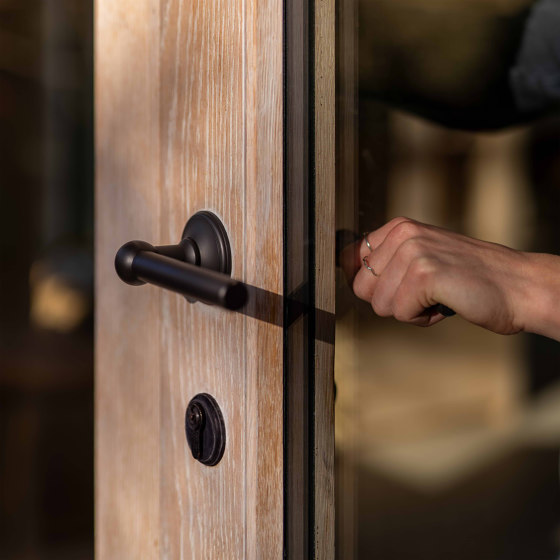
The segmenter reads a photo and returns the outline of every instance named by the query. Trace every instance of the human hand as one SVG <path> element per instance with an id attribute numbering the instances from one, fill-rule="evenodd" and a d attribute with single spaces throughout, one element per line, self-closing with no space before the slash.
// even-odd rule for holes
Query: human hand
<path id="1" fill-rule="evenodd" d="M 526 329 L 556 338 L 560 332 L 543 332 L 544 308 L 552 293 L 540 279 L 540 272 L 550 279 L 560 278 L 560 260 L 550 255 L 535 255 L 514 250 L 503 246 L 474 239 L 436 227 L 427 225 L 405 218 L 396 218 L 367 236 L 372 252 L 363 240 L 352 256 L 352 266 L 357 273 L 352 284 L 355 294 L 362 299 L 371 303 L 373 309 L 380 317 L 392 316 L 401 321 L 423 326 L 431 326 L 446 318 L 433 307 L 442 304 L 454 310 L 466 320 L 495 332 L 509 335 Z M 365 267 L 361 260 L 365 257 L 377 276 Z M 349 271 L 347 255 L 345 269 Z M 560 286 L 551 281 L 560 291 Z"/>

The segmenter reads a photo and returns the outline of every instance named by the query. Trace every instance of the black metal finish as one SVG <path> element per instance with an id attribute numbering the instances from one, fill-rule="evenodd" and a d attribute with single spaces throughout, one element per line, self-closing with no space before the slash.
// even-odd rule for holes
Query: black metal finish
<path id="1" fill-rule="evenodd" d="M 227 233 L 221 221 L 212 213 L 208 211 L 199 211 L 189 219 L 183 231 L 182 240 L 192 240 L 196 245 L 200 253 L 200 265 L 204 268 L 230 275 L 232 263 L 231 251 Z"/>
<path id="2" fill-rule="evenodd" d="M 435 311 L 445 316 L 446 317 L 450 317 L 456 315 L 456 312 L 450 308 L 442 304 L 437 304 L 435 307 Z"/>
<path id="3" fill-rule="evenodd" d="M 207 211 L 201 211 L 190 218 L 185 227 L 182 240 L 178 245 L 157 246 L 141 241 L 131 241 L 122 246 L 117 253 L 115 260 L 115 267 L 118 275 L 124 282 L 136 286 L 149 283 L 183 294 L 190 302 L 200 301 L 233 310 L 241 308 L 247 301 L 247 289 L 244 284 L 230 278 L 231 268 L 231 250 L 226 231 L 218 217 Z"/>
<path id="4" fill-rule="evenodd" d="M 213 466 L 219 463 L 224 453 L 226 440 L 225 423 L 219 405 L 213 397 L 205 392 L 195 396 L 188 404 L 185 416 L 185 429 L 187 441 L 192 453 L 193 457 L 204 465 Z"/>

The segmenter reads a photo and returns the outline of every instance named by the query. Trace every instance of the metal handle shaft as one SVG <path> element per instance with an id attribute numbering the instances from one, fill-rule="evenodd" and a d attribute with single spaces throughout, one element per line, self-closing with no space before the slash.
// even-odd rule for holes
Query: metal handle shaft
<path id="1" fill-rule="evenodd" d="M 205 303 L 217 305 L 232 310 L 239 309 L 247 302 L 247 290 L 244 284 L 231 278 L 225 274 L 204 268 L 157 252 L 158 248 L 142 241 L 132 241 L 122 246 L 115 257 L 115 268 L 120 278 L 125 282 L 132 285 L 140 285 L 146 283 L 150 283 L 181 294 L 190 299 L 200 300 Z"/>

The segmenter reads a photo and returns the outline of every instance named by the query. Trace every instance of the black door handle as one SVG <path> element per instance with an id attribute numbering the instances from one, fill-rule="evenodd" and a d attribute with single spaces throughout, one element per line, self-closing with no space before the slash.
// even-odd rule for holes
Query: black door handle
<path id="1" fill-rule="evenodd" d="M 208 304 L 214 304 L 228 309 L 235 310 L 245 306 L 248 292 L 244 283 L 231 279 L 231 249 L 225 228 L 217 216 L 207 211 L 200 211 L 191 217 L 184 228 L 182 239 L 177 245 L 157 246 L 141 241 L 130 241 L 121 247 L 115 256 L 115 268 L 118 275 L 124 282 L 136 286 L 149 283 L 183 294 L 191 303 L 198 300 Z"/>

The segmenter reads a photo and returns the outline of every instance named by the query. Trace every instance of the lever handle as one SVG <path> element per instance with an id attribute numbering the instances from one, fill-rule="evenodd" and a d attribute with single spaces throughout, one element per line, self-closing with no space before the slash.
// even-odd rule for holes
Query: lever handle
<path id="1" fill-rule="evenodd" d="M 125 244 L 118 251 L 115 258 L 115 269 L 120 279 L 131 285 L 140 285 L 150 283 L 184 295 L 191 302 L 198 300 L 208 304 L 214 304 L 232 310 L 240 309 L 247 302 L 247 289 L 244 284 L 231 278 L 231 252 L 227 234 L 220 220 L 211 212 L 203 211 L 197 213 L 188 221 L 183 233 L 183 238 L 179 244 L 155 247 L 143 241 L 132 241 Z"/>

